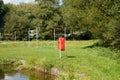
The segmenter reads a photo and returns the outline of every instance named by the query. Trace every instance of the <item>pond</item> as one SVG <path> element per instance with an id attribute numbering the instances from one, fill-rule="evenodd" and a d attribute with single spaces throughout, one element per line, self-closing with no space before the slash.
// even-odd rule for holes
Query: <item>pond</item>
<path id="1" fill-rule="evenodd" d="M 9 66 L 1 66 L 0 64 L 0 80 L 55 80 L 55 77 L 49 74 L 42 73 L 33 71 L 16 71 L 12 69 L 11 70 L 11 66 L 7 67 Z"/>

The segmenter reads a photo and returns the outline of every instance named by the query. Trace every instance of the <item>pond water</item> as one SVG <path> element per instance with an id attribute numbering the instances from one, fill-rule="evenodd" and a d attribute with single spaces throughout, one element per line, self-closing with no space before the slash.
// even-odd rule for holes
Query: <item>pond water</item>
<path id="1" fill-rule="evenodd" d="M 54 79 L 55 77 L 54 76 L 47 74 L 33 71 L 16 71 L 10 68 L 11 67 L 7 67 L 3 66 L 5 67 L 1 66 L 3 67 L 0 66 L 0 80 L 56 80 Z"/>

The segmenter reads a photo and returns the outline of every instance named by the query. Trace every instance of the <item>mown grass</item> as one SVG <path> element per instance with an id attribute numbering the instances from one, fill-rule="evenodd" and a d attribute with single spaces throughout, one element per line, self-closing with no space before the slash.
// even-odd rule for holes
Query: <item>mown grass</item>
<path id="1" fill-rule="evenodd" d="M 40 60 L 47 60 L 48 64 L 49 64 L 57 68 L 63 72 L 63 74 L 58 80 L 67 80 L 71 79 L 72 80 L 75 78 L 77 79 L 74 80 L 120 80 L 120 64 L 117 64 L 117 61 L 106 57 L 100 56 L 104 54 L 106 54 L 106 55 L 114 53 L 108 48 L 98 47 L 93 45 L 98 41 L 96 40 L 91 40 L 87 41 L 67 41 L 66 44 L 66 50 L 62 52 L 62 59 L 59 58 L 59 52 L 56 41 L 55 46 L 53 44 L 55 43 L 52 41 L 39 41 L 39 46 L 40 47 L 36 48 L 36 42 L 34 41 L 33 40 L 30 44 L 30 48 L 28 42 L 5 42 L 0 44 L 0 58 L 8 59 L 9 57 L 11 59 L 15 58 L 24 59 L 32 63 L 29 64 L 34 64 L 34 65 L 38 63 L 42 61 Z M 46 62 L 45 65 L 49 66 Z M 78 77 L 76 78 L 76 76 L 80 76 Z M 66 74 L 64 74 L 65 71 Z M 73 74 L 72 76 L 70 75 Z M 35 61 L 35 64 L 34 63 Z"/>

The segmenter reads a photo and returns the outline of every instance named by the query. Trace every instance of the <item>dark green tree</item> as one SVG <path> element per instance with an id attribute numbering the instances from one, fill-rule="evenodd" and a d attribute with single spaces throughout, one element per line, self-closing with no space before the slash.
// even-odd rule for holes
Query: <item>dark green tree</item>
<path id="1" fill-rule="evenodd" d="M 0 0 L 0 33 L 3 29 L 4 25 L 4 17 L 6 13 L 7 12 L 3 2 L 3 0 Z"/>
<path id="2" fill-rule="evenodd" d="M 48 0 L 39 0 L 38 3 L 38 10 L 36 11 L 39 11 L 34 14 L 38 16 L 35 16 L 38 18 L 33 20 L 33 21 L 38 23 L 38 25 L 40 28 L 42 34 L 41 34 L 44 40 L 45 39 L 49 39 L 53 38 L 53 29 L 56 28 L 60 27 L 60 25 L 64 23 L 62 23 L 62 18 L 61 14 L 59 10 L 59 6 L 58 5 L 57 0 L 50 0 L 52 1 Z"/>
<path id="3" fill-rule="evenodd" d="M 37 3 L 22 3 L 18 5 L 7 4 L 8 9 L 9 7 L 9 11 L 6 15 L 5 20 L 5 25 L 4 32 L 7 34 L 12 35 L 16 30 L 17 32 L 18 39 L 23 40 L 23 39 L 27 39 L 28 33 L 28 28 L 30 28 L 32 30 L 36 30 L 37 27 L 39 30 L 39 38 L 44 39 L 49 39 L 53 38 L 53 28 L 55 28 L 61 25 L 62 19 L 60 14 L 59 7 L 55 5 L 54 4 L 53 2 L 49 1 L 42 1 L 36 4 Z"/>
<path id="4" fill-rule="evenodd" d="M 15 36 L 13 35 L 16 30 L 17 38 L 17 39 L 21 40 L 27 37 L 27 33 L 26 35 L 27 32 L 27 29 L 29 24 L 27 23 L 29 23 L 27 18 L 24 16 L 25 12 L 23 11 L 24 12 L 20 11 L 22 9 L 20 8 L 16 5 L 8 4 L 6 5 L 9 9 L 9 12 L 6 14 L 5 19 L 4 34 L 7 35 Z"/>

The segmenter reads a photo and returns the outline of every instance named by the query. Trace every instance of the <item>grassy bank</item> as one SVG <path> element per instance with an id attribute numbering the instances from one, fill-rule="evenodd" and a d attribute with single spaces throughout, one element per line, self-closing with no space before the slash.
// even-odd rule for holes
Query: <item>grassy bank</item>
<path id="1" fill-rule="evenodd" d="M 106 57 L 101 56 L 101 55 L 110 54 L 114 53 L 107 48 L 93 46 L 93 44 L 97 42 L 96 40 L 91 40 L 87 41 L 67 41 L 66 44 L 66 50 L 62 52 L 62 59 L 59 58 L 59 53 L 56 41 L 55 46 L 53 41 L 39 41 L 38 43 L 39 47 L 37 49 L 36 46 L 36 42 L 34 41 L 32 41 L 29 45 L 28 42 L 4 42 L 0 43 L 0 59 L 19 59 L 26 60 L 26 67 L 30 67 L 35 66 L 49 69 L 53 67 L 59 69 L 62 73 L 58 79 L 59 80 L 67 80 L 71 79 L 72 80 L 75 78 L 76 78 L 75 80 L 114 80 L 119 80 L 120 78 L 120 64 L 117 64 L 117 61 Z"/>

